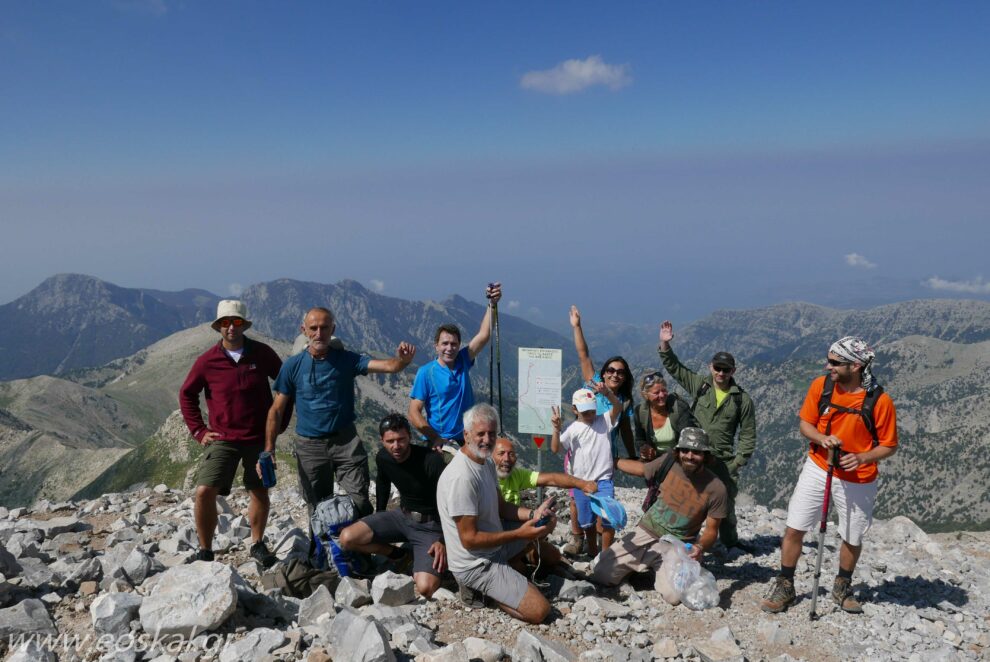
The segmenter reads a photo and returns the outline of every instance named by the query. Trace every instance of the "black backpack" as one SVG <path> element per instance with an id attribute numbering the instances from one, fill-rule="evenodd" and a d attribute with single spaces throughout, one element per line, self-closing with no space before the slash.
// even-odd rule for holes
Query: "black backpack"
<path id="1" fill-rule="evenodd" d="M 676 461 L 676 453 L 672 450 L 666 452 L 662 463 L 657 474 L 647 484 L 647 491 L 643 502 L 642 509 L 645 514 L 654 503 L 659 495 L 661 485 Z"/>
<path id="2" fill-rule="evenodd" d="M 874 446 L 878 445 L 877 431 L 874 416 L 874 410 L 876 403 L 883 391 L 883 387 L 877 384 L 867 391 L 863 402 L 862 409 L 853 409 L 831 404 L 831 398 L 835 387 L 830 375 L 826 375 L 818 405 L 819 416 L 824 416 L 829 409 L 845 413 L 856 414 L 860 416 L 871 436 Z M 829 436 L 831 427 L 831 418 L 827 425 L 825 434 Z"/>

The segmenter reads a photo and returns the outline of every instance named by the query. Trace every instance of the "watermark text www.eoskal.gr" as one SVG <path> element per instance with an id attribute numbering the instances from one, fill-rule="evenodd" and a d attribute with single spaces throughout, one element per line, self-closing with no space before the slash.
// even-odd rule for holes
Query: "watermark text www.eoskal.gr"
<path id="1" fill-rule="evenodd" d="M 154 652 L 159 654 L 164 653 L 176 656 L 189 651 L 203 652 L 212 655 L 218 655 L 232 638 L 233 634 L 208 634 L 195 638 L 188 638 L 178 635 L 150 635 L 146 633 L 117 635 L 107 634 L 97 635 L 89 633 L 83 635 L 73 634 L 63 634 L 53 635 L 33 633 L 31 634 L 12 634 L 7 637 L 8 651 L 15 651 L 25 646 L 33 646 L 37 650 L 65 653 L 73 652 L 80 654 L 96 651 L 103 653 L 132 651 L 136 653 Z"/>

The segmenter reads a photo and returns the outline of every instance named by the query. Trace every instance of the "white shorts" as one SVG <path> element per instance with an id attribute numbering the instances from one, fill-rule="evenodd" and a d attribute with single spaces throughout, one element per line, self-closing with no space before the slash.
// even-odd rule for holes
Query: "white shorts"
<path id="1" fill-rule="evenodd" d="M 842 540 L 848 544 L 857 547 L 861 545 L 863 537 L 871 526 L 873 510 L 878 489 L 879 479 L 869 483 L 854 483 L 841 480 L 833 476 L 832 487 L 832 503 L 829 514 L 836 513 L 838 517 L 838 532 Z M 815 530 L 820 524 L 827 472 L 823 470 L 808 456 L 802 470 L 798 482 L 790 499 L 786 524 L 793 529 L 803 531 Z"/>

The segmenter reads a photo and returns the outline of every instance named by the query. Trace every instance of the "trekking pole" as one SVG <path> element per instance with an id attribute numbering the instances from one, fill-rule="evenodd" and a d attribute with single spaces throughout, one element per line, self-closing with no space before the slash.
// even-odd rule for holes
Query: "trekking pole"
<path id="1" fill-rule="evenodd" d="M 494 384 L 494 359 L 495 349 L 494 344 L 490 345 L 489 360 L 489 404 L 494 407 L 494 395 L 495 391 Z M 492 311 L 492 315 L 489 316 L 489 339 L 491 339 L 493 335 L 494 323 L 493 315 L 495 311 Z M 489 299 L 489 306 L 493 305 Z"/>
<path id="2" fill-rule="evenodd" d="M 818 595 L 818 591 L 824 548 L 824 544 L 831 492 L 831 487 L 838 451 L 837 447 L 829 450 L 829 468 L 827 473 L 822 510 L 822 516 L 819 529 L 817 557 L 813 581 L 812 600 L 809 619 L 815 621 L 818 617 L 816 610 Z"/>
<path id="3" fill-rule="evenodd" d="M 495 334 L 494 343 L 498 384 L 498 399 L 499 403 L 498 408 L 500 425 L 504 430 L 502 387 L 501 363 L 500 352 L 500 339 L 499 322 L 497 302 L 493 302 L 493 308 L 494 330 Z"/>

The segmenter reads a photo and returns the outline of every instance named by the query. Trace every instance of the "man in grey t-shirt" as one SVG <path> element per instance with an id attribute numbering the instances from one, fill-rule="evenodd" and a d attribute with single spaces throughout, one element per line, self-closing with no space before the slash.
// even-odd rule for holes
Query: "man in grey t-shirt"
<path id="1" fill-rule="evenodd" d="M 501 609 L 515 618 L 534 624 L 540 623 L 549 615 L 550 605 L 540 592 L 508 564 L 510 560 L 525 551 L 531 541 L 550 534 L 557 522 L 546 502 L 535 510 L 506 503 L 499 494 L 497 475 L 491 457 L 498 430 L 497 412 L 490 405 L 478 404 L 464 414 L 465 444 L 455 456 L 441 476 L 437 486 L 437 505 L 444 534 L 448 565 L 461 587 L 462 599 L 471 600 L 479 593 L 494 600 Z M 503 529 L 502 519 L 524 522 L 517 529 L 507 531 Z M 544 526 L 536 526 L 536 522 L 545 515 L 550 519 Z"/>

